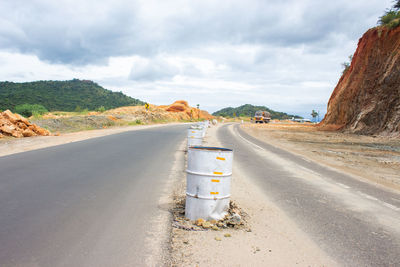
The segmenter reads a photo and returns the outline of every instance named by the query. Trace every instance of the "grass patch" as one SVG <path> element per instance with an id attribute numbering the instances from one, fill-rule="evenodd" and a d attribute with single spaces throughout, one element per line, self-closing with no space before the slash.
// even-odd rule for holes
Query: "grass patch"
<path id="1" fill-rule="evenodd" d="M 172 121 L 174 120 L 160 119 L 156 119 L 152 120 L 152 123 L 162 123 L 160 124 L 164 123 L 167 123 Z"/>
<path id="2" fill-rule="evenodd" d="M 131 126 L 140 125 L 144 124 L 141 120 L 137 119 L 137 120 L 127 122 L 126 125 Z"/>

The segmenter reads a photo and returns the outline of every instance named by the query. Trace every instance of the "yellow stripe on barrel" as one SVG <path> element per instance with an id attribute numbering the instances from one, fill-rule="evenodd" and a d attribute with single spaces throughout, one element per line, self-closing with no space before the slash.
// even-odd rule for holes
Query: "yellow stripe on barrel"
<path id="1" fill-rule="evenodd" d="M 218 192 L 210 192 L 211 195 L 218 195 L 220 193 Z"/>
<path id="2" fill-rule="evenodd" d="M 221 160 L 225 161 L 226 159 L 222 157 L 216 157 L 217 160 Z"/>
<path id="3" fill-rule="evenodd" d="M 222 175 L 224 173 L 220 172 L 213 172 L 214 175 Z"/>
<path id="4" fill-rule="evenodd" d="M 211 182 L 220 182 L 220 180 L 215 179 L 211 179 Z"/>

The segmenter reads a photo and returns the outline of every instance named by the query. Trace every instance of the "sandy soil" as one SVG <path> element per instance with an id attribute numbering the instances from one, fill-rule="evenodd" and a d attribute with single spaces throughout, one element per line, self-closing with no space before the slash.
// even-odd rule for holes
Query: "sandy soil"
<path id="1" fill-rule="evenodd" d="M 163 124 L 159 125 L 156 124 L 152 125 L 141 125 L 124 127 L 112 128 L 96 130 L 92 130 L 70 133 L 65 133 L 58 136 L 40 136 L 24 138 L 16 139 L 17 138 L 8 137 L 0 139 L 0 156 L 4 156 L 12 154 L 43 148 L 70 143 L 103 136 L 129 131 L 138 130 L 156 127 L 163 127 L 172 124 Z"/>
<path id="2" fill-rule="evenodd" d="M 296 226 L 286 214 L 275 205 L 249 180 L 241 169 L 234 167 L 232 181 L 232 198 L 242 210 L 248 214 L 247 221 L 247 227 L 238 230 L 229 228 L 216 231 L 212 230 L 206 231 L 189 231 L 172 227 L 172 266 L 296 266 L 338 266 L 335 262 L 331 259 Z M 220 146 L 216 137 L 217 126 L 209 129 L 205 141 L 205 145 L 212 146 Z M 182 172 L 179 182 L 176 184 L 174 194 L 176 199 L 185 195 L 185 174 Z M 228 232 L 231 237 L 224 237 Z"/>
<path id="3" fill-rule="evenodd" d="M 256 124 L 245 123 L 240 127 L 249 134 L 263 141 L 310 159 L 325 165 L 342 171 L 355 177 L 355 178 L 381 185 L 392 190 L 400 190 L 400 138 L 375 137 L 324 131 L 318 131 L 312 124 L 284 123 Z"/>

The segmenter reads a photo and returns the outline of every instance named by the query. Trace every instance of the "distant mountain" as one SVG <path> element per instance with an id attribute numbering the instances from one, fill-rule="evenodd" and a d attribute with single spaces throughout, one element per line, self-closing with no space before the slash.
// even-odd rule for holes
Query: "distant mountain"
<path id="1" fill-rule="evenodd" d="M 274 119 L 290 119 L 293 117 L 298 118 L 302 118 L 302 117 L 295 115 L 290 115 L 286 113 L 282 112 L 278 112 L 270 109 L 264 106 L 255 106 L 250 104 L 246 104 L 235 108 L 230 107 L 222 109 L 213 113 L 212 115 L 217 116 L 231 117 L 238 116 L 245 116 L 250 117 L 254 116 L 255 112 L 259 110 L 267 111 L 271 114 L 271 118 Z"/>
<path id="2" fill-rule="evenodd" d="M 23 104 L 39 104 L 44 106 L 50 111 L 73 111 L 77 109 L 83 109 L 94 110 L 102 106 L 106 109 L 110 109 L 123 106 L 142 105 L 145 103 L 141 101 L 125 95 L 121 92 L 115 92 L 105 89 L 92 81 L 75 79 L 68 81 L 41 81 L 20 83 L 8 82 L 0 82 L 0 110 L 4 110 L 8 109 L 13 110 L 15 106 Z"/>

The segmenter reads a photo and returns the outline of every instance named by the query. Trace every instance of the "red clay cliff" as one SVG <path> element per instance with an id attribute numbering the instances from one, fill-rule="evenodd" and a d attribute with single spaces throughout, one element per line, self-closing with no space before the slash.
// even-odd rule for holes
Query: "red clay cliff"
<path id="1" fill-rule="evenodd" d="M 359 41 L 357 49 L 353 57 L 350 67 L 341 77 L 329 100 L 327 112 L 323 120 L 319 125 L 321 129 L 330 130 L 341 130 L 353 133 L 369 135 L 377 135 L 400 136 L 400 27 L 393 29 L 389 29 L 385 27 L 377 27 L 367 31 Z"/>

